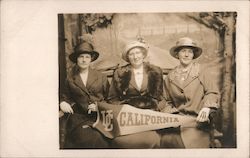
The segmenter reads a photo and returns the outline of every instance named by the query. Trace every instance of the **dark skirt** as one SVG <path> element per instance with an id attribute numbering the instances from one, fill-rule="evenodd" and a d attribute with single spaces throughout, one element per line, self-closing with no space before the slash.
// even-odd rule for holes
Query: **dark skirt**
<path id="1" fill-rule="evenodd" d="M 97 130 L 87 125 L 80 125 L 67 135 L 66 139 L 66 143 L 65 148 L 76 149 L 105 149 L 110 148 L 109 141 L 110 143 L 110 140 L 104 136 Z"/>
<path id="2" fill-rule="evenodd" d="M 66 129 L 65 139 L 65 143 L 63 147 L 65 149 L 80 149 L 78 148 L 85 149 L 91 149 L 100 148 L 104 149 L 106 148 L 110 148 L 109 143 L 110 140 L 103 135 L 97 130 L 96 129 L 91 127 L 91 125 L 96 121 L 94 121 L 96 116 L 92 115 L 94 116 L 87 117 L 84 115 L 75 113 L 70 115 L 69 115 L 64 128 Z"/>

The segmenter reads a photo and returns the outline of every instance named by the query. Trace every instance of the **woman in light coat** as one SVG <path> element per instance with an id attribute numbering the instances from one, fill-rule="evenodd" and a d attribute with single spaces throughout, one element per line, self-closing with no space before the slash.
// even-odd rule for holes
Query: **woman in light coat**
<path id="1" fill-rule="evenodd" d="M 211 113 L 219 108 L 219 93 L 218 88 L 211 74 L 207 71 L 203 71 L 203 66 L 195 62 L 194 59 L 198 58 L 202 53 L 202 49 L 196 45 L 196 44 L 191 38 L 185 37 L 178 40 L 175 46 L 171 48 L 170 53 L 173 57 L 179 60 L 180 65 L 173 69 L 167 76 L 164 82 L 164 85 L 166 93 L 166 99 L 168 108 L 170 113 L 178 113 L 185 116 L 191 116 L 196 117 L 197 124 L 199 128 L 184 128 L 178 129 L 165 130 L 165 134 L 162 135 L 161 144 L 162 147 L 183 148 L 209 148 L 209 132 L 204 130 L 205 128 L 200 125 L 208 125 L 209 120 L 209 116 Z"/>

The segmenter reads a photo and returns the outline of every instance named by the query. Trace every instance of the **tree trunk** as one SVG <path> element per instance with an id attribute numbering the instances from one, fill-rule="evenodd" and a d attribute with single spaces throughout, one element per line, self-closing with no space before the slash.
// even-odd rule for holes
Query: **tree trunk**
<path id="1" fill-rule="evenodd" d="M 234 31 L 235 33 L 234 26 L 234 18 L 232 14 L 230 14 L 230 16 L 223 19 L 225 22 L 227 27 L 226 28 L 224 36 L 224 53 L 225 63 L 223 73 L 223 89 L 222 87 L 223 92 L 222 93 L 221 104 L 223 112 L 222 127 L 222 131 L 224 135 L 224 147 L 227 147 L 227 144 L 232 144 L 231 140 L 235 139 L 233 134 L 236 133 L 233 131 L 234 127 L 231 127 L 234 125 L 233 120 L 234 113 L 236 113 L 233 109 L 234 104 L 231 99 L 232 93 L 233 82 L 232 81 L 232 76 L 234 75 L 232 69 L 233 71 L 234 51 L 234 46 L 235 42 L 233 37 Z"/>

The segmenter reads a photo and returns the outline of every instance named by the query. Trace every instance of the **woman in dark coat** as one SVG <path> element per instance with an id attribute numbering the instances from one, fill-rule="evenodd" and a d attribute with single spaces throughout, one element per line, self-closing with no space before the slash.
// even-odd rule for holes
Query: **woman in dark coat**
<path id="1" fill-rule="evenodd" d="M 66 80 L 65 89 L 60 98 L 60 109 L 65 113 L 70 113 L 70 115 L 67 124 L 67 131 L 66 144 L 69 142 L 72 144 L 68 148 L 108 148 L 108 141 L 100 132 L 90 126 L 96 121 L 97 102 L 101 102 L 105 101 L 109 86 L 107 78 L 102 73 L 97 71 L 90 68 L 90 63 L 97 59 L 100 54 L 94 50 L 92 45 L 86 42 L 83 42 L 76 47 L 74 52 L 69 57 L 71 61 L 75 63 L 74 67 L 72 69 L 69 73 Z"/>
<path id="2" fill-rule="evenodd" d="M 171 130 L 167 129 L 165 134 L 163 134 L 161 142 L 162 142 L 161 147 L 179 148 L 208 148 L 210 143 L 209 136 L 209 132 L 204 130 L 206 126 L 200 126 L 203 125 L 208 125 L 209 119 L 210 114 L 216 110 L 219 106 L 219 93 L 218 88 L 214 82 L 212 75 L 207 71 L 203 71 L 203 66 L 195 62 L 194 59 L 198 58 L 202 54 L 202 49 L 196 45 L 196 44 L 191 38 L 185 37 L 178 40 L 175 46 L 171 48 L 170 53 L 172 56 L 180 61 L 180 65 L 173 69 L 168 75 L 165 79 L 164 85 L 166 92 L 166 99 L 168 108 L 170 113 L 178 113 L 185 116 L 192 116 L 196 118 L 199 128 L 181 128 L 181 132 L 179 129 L 173 129 Z"/>
<path id="3" fill-rule="evenodd" d="M 147 55 L 148 51 L 148 47 L 143 43 L 138 41 L 134 41 L 126 45 L 125 50 L 122 55 L 122 58 L 130 64 L 120 67 L 115 70 L 113 78 L 109 92 L 109 101 L 113 104 L 128 104 L 138 108 L 144 109 L 148 109 L 160 111 L 159 105 L 162 100 L 163 86 L 163 79 L 162 70 L 158 67 L 144 62 L 144 59 Z M 123 136 L 117 137 L 112 141 L 113 147 L 118 148 L 155 148 L 159 147 L 160 143 L 160 138 L 157 132 L 153 131 L 144 132 Z"/>

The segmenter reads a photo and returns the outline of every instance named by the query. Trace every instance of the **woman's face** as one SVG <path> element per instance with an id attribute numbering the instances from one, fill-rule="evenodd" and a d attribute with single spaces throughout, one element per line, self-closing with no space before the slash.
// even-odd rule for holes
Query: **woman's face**
<path id="1" fill-rule="evenodd" d="M 133 67 L 138 67 L 142 65 L 144 60 L 145 56 L 142 50 L 141 49 L 136 47 L 136 48 L 131 49 L 128 54 L 128 58 L 130 63 Z"/>
<path id="2" fill-rule="evenodd" d="M 193 50 L 190 48 L 183 48 L 178 52 L 177 57 L 178 57 L 181 64 L 181 65 L 186 66 L 187 66 L 192 63 L 192 62 L 194 55 Z"/>
<path id="3" fill-rule="evenodd" d="M 77 59 L 77 65 L 78 65 L 80 69 L 84 70 L 88 68 L 91 62 L 91 55 L 89 54 L 80 54 Z"/>

